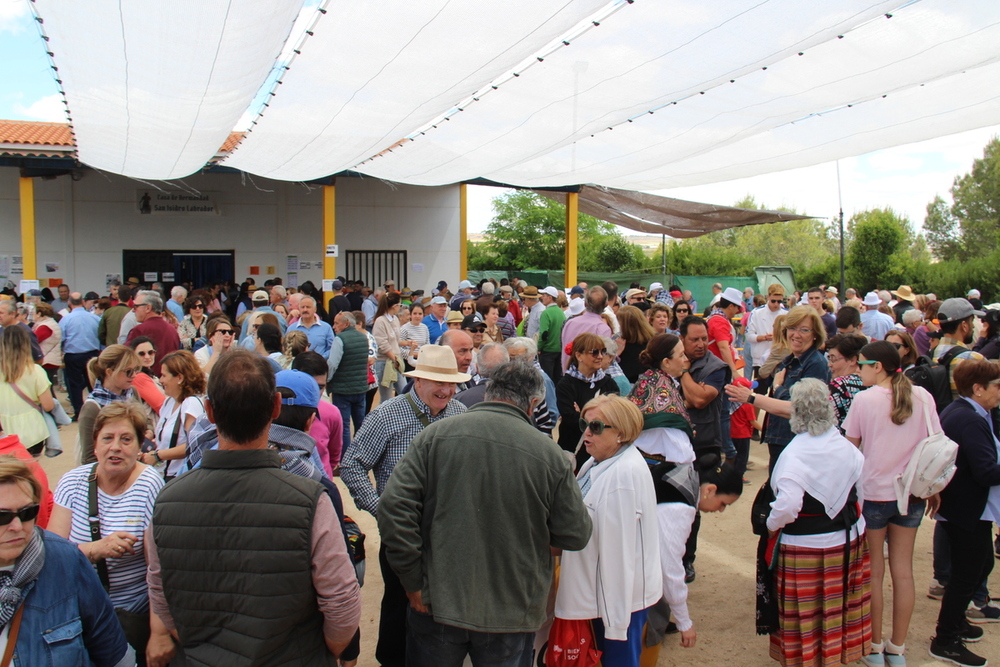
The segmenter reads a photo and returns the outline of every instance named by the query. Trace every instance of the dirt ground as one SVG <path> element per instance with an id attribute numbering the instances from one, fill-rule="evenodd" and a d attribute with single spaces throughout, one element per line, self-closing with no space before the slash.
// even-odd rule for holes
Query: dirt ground
<path id="1" fill-rule="evenodd" d="M 747 475 L 751 482 L 740 501 L 721 514 L 703 516 L 696 562 L 697 578 L 690 586 L 689 606 L 698 636 L 696 648 L 684 649 L 679 646 L 679 635 L 667 636 L 660 655 L 658 666 L 765 667 L 776 664 L 769 659 L 767 638 L 755 636 L 754 563 L 756 539 L 750 532 L 749 520 L 750 504 L 757 489 L 766 480 L 767 449 L 755 443 L 750 458 L 755 467 Z M 932 523 L 925 519 L 918 533 L 914 562 L 917 598 L 907 644 L 908 665 L 918 667 L 946 664 L 931 658 L 927 651 L 940 604 L 925 595 L 932 578 L 931 547 Z M 367 571 L 363 588 L 362 643 L 359 667 L 377 667 L 374 652 L 382 587 L 377 557 L 379 540 L 375 519 L 357 508 L 338 477 L 346 513 L 354 518 L 366 535 Z M 53 488 L 63 474 L 75 465 L 76 423 L 62 430 L 65 454 L 41 461 Z M 1000 663 L 1000 624 L 983 625 L 986 632 L 984 640 L 969 647 L 995 664 Z M 886 581 L 887 600 L 892 586 Z M 1000 596 L 1000 585 L 995 585 L 994 592 Z M 887 613 L 886 630 L 890 627 Z"/>

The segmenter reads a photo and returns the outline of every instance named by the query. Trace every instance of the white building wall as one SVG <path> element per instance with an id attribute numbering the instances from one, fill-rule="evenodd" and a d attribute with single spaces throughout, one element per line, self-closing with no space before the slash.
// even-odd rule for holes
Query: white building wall
<path id="1" fill-rule="evenodd" d="M 103 292 L 105 274 L 122 272 L 122 250 L 235 250 L 236 281 L 243 280 L 252 266 L 260 266 L 259 284 L 268 278 L 265 267 L 274 266 L 287 285 L 286 256 L 295 255 L 316 267 L 299 272 L 299 283 L 309 280 L 321 287 L 323 254 L 322 193 L 320 187 L 248 177 L 230 173 L 194 175 L 182 183 L 156 183 L 167 191 L 183 188 L 215 193 L 221 215 L 140 215 L 136 206 L 136 190 L 148 189 L 142 182 L 84 169 L 76 182 L 66 175 L 51 180 L 35 179 L 37 262 L 39 279 L 60 278 L 77 290 Z M 341 253 L 337 274 L 345 274 L 347 250 L 408 250 L 408 287 L 430 291 L 440 279 L 454 286 L 459 280 L 459 186 L 427 187 L 392 184 L 375 179 L 343 178 L 337 179 L 337 241 Z M 21 255 L 18 182 L 19 170 L 0 167 L 0 255 Z M 58 271 L 46 273 L 45 263 L 58 263 Z M 423 265 L 423 272 L 413 271 L 413 264 Z"/>

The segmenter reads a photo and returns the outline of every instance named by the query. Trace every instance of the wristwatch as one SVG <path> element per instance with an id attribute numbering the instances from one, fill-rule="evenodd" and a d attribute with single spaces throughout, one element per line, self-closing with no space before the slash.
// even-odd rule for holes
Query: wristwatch
<path id="1" fill-rule="evenodd" d="M 162 460 L 159 455 L 158 450 L 154 450 L 152 453 L 156 461 L 156 463 L 158 463 L 162 462 Z"/>
<path id="2" fill-rule="evenodd" d="M 755 402 L 756 396 L 757 395 L 751 392 L 747 399 L 746 403 L 753 405 Z"/>

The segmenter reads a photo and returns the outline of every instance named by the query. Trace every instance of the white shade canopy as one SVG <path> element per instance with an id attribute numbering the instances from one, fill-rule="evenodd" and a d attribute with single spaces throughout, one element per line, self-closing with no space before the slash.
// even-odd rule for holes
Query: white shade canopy
<path id="1" fill-rule="evenodd" d="M 502 3 L 467 0 L 379 0 L 302 6 L 302 0 L 244 0 L 240 2 L 150 1 L 76 3 L 35 0 L 65 94 L 81 162 L 132 177 L 166 179 L 187 176 L 212 159 L 242 115 L 253 125 L 223 165 L 279 180 L 309 180 L 348 170 L 404 183 L 437 186 L 481 177 L 523 187 L 552 187 L 587 183 L 629 190 L 651 190 L 716 182 L 793 168 L 994 124 L 1000 116 L 1000 4 L 994 0 L 815 0 L 720 0 L 712 2 L 685 0 L 508 0 Z"/>

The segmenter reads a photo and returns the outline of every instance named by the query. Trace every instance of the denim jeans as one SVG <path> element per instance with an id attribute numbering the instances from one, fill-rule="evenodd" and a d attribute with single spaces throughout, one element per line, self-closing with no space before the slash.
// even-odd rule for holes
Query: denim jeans
<path id="1" fill-rule="evenodd" d="M 90 359 L 99 355 L 99 350 L 92 350 L 87 352 L 77 353 L 64 353 L 65 374 L 68 393 L 74 415 L 74 419 L 78 419 L 84 401 L 83 392 L 87 390 L 87 372 L 86 367 Z"/>
<path id="2" fill-rule="evenodd" d="M 342 454 L 346 452 L 351 440 L 351 421 L 353 417 L 355 432 L 359 430 L 366 414 L 366 393 L 348 395 L 340 394 L 330 394 L 332 404 L 340 410 L 343 423 L 343 433 Z"/>
<path id="3" fill-rule="evenodd" d="M 406 377 L 399 373 L 395 382 L 388 387 L 381 385 L 382 378 L 385 368 L 388 364 L 388 359 L 381 361 L 376 361 L 374 372 L 376 378 L 379 383 L 378 388 L 380 404 L 393 397 L 393 395 L 402 395 L 406 380 Z M 395 394 L 392 393 L 395 389 Z"/>
<path id="4" fill-rule="evenodd" d="M 407 611 L 407 667 L 461 667 L 466 656 L 470 657 L 474 667 L 531 667 L 535 633 L 491 633 L 468 630 L 435 622 L 432 615 L 419 613 L 410 607 Z"/>

